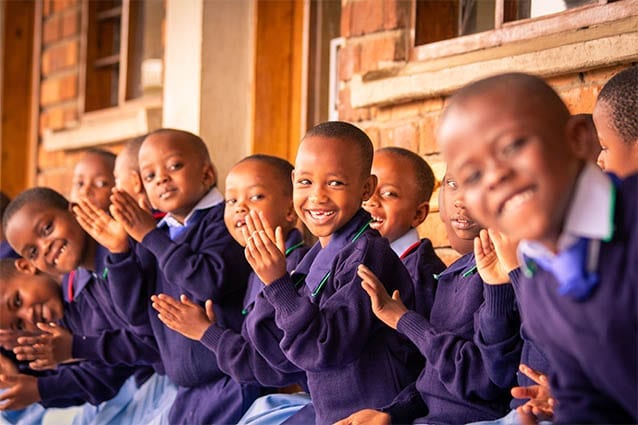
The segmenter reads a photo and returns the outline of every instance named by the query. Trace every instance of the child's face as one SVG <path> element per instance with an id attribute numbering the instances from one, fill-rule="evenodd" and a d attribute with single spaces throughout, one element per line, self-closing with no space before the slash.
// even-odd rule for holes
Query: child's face
<path id="1" fill-rule="evenodd" d="M 378 181 L 376 189 L 372 196 L 363 204 L 363 208 L 373 216 L 371 227 L 378 230 L 380 234 L 392 242 L 404 235 L 407 231 L 419 225 L 427 216 L 428 201 L 419 202 L 417 184 L 412 164 L 407 160 L 397 155 L 382 151 L 375 154 L 372 166 L 372 174 L 376 175 Z"/>
<path id="2" fill-rule="evenodd" d="M 441 220 L 448 226 L 448 237 L 451 232 L 462 240 L 472 241 L 478 235 L 481 228 L 479 224 L 472 219 L 466 208 L 462 198 L 462 193 L 456 180 L 448 172 L 443 180 L 440 201 L 440 212 Z"/>
<path id="3" fill-rule="evenodd" d="M 363 201 L 367 200 L 374 191 L 376 180 L 373 176 L 363 176 L 359 164 L 359 152 L 356 146 L 331 138 L 315 136 L 306 138 L 302 141 L 297 154 L 293 179 L 293 201 L 297 214 L 305 224 L 313 235 L 317 236 L 322 246 L 326 247 L 332 234 L 346 224 L 357 212 Z"/>
<path id="4" fill-rule="evenodd" d="M 115 184 L 113 170 L 104 158 L 96 154 L 87 154 L 77 163 L 74 169 L 70 198 L 72 202 L 77 202 L 80 197 L 86 197 L 96 206 L 106 211 L 110 204 L 110 200 L 111 190 Z"/>
<path id="5" fill-rule="evenodd" d="M 13 215 L 7 226 L 7 239 L 16 252 L 22 256 L 38 269 L 53 276 L 60 276 L 73 270 L 85 262 L 87 236 L 70 212 L 38 203 L 27 204 Z"/>
<path id="6" fill-rule="evenodd" d="M 242 233 L 242 228 L 245 224 L 245 218 L 249 211 L 261 211 L 270 225 L 274 228 L 281 226 L 285 234 L 294 226 L 296 219 L 291 197 L 285 195 L 282 186 L 290 181 L 281 182 L 279 177 L 268 164 L 257 160 L 249 160 L 236 165 L 231 170 L 227 176 L 225 187 L 225 198 L 226 202 L 224 216 L 225 225 L 235 240 L 243 246 L 247 245 Z"/>
<path id="7" fill-rule="evenodd" d="M 49 277 L 43 274 L 30 274 L 26 272 L 18 271 L 15 276 L 0 283 L 0 302 L 2 306 L 0 310 L 0 329 L 24 330 L 29 331 L 37 331 L 36 323 L 56 321 L 63 317 L 63 304 L 59 286 Z"/>
<path id="8" fill-rule="evenodd" d="M 185 136 L 178 134 L 168 132 L 149 135 L 140 148 L 139 156 L 140 172 L 146 192 L 153 207 L 161 211 L 170 213 L 178 220 L 182 222 L 198 202 L 213 186 L 215 178 L 212 165 L 199 156 L 188 140 L 182 140 Z"/>
<path id="9" fill-rule="evenodd" d="M 471 215 L 483 225 L 500 231 L 513 238 L 538 240 L 553 249 L 559 236 L 563 219 L 566 213 L 571 191 L 582 164 L 572 151 L 572 145 L 568 143 L 567 137 L 574 137 L 566 125 L 568 117 L 558 105 L 542 104 L 538 101 L 528 101 L 525 96 L 508 93 L 506 89 L 495 88 L 493 91 L 472 97 L 455 106 L 441 122 L 438 135 L 450 174 L 455 176 L 462 189 L 465 203 Z"/>
<path id="10" fill-rule="evenodd" d="M 596 105 L 592 114 L 598 135 L 599 141 L 602 149 L 598 157 L 598 164 L 603 170 L 611 172 L 621 177 L 625 177 L 638 171 L 638 140 L 633 143 L 626 143 L 617 131 L 614 126 L 609 107 L 603 102 L 598 102 Z"/>

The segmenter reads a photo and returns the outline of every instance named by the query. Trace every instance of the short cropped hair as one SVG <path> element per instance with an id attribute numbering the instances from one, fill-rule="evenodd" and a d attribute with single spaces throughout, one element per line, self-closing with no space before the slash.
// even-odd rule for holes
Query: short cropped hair
<path id="1" fill-rule="evenodd" d="M 369 137 L 364 131 L 350 123 L 339 121 L 327 121 L 319 124 L 309 130 L 303 138 L 316 137 L 321 137 L 332 138 L 347 142 L 354 143 L 358 149 L 360 154 L 362 173 L 369 176 L 371 169 L 374 151 L 373 145 Z"/>
<path id="2" fill-rule="evenodd" d="M 90 148 L 83 151 L 84 154 L 83 157 L 90 155 L 95 155 L 101 157 L 107 164 L 112 170 L 114 167 L 116 156 L 114 153 L 107 150 L 96 148 Z"/>
<path id="3" fill-rule="evenodd" d="M 28 189 L 19 194 L 16 198 L 9 203 L 3 215 L 2 220 L 3 231 L 6 233 L 8 223 L 13 216 L 28 204 L 36 204 L 66 211 L 69 207 L 69 202 L 64 196 L 52 189 L 47 187 L 33 187 L 35 188 Z"/>
<path id="4" fill-rule="evenodd" d="M 285 196 L 292 197 L 293 190 L 292 177 L 293 165 L 285 159 L 274 156 L 263 154 L 256 154 L 245 157 L 235 165 L 250 161 L 257 161 L 268 165 L 274 170 L 280 183 Z"/>
<path id="5" fill-rule="evenodd" d="M 205 143 L 201 137 L 193 133 L 184 130 L 169 128 L 160 128 L 149 133 L 144 139 L 145 140 L 154 135 L 164 134 L 167 135 L 174 135 L 180 137 L 190 145 L 190 147 L 196 151 L 197 155 L 201 157 L 207 163 L 212 163 L 208 149 Z"/>
<path id="6" fill-rule="evenodd" d="M 616 74 L 604 85 L 599 94 L 597 101 L 602 102 L 609 108 L 612 124 L 624 142 L 629 144 L 638 142 L 638 65 L 634 65 Z"/>
<path id="7" fill-rule="evenodd" d="M 414 152 L 404 148 L 392 146 L 381 148 L 376 151 L 378 153 L 385 153 L 397 156 L 406 160 L 411 164 L 417 184 L 418 191 L 417 196 L 420 202 L 429 201 L 434 190 L 435 182 L 435 177 L 432 169 L 428 163 L 421 156 Z"/>

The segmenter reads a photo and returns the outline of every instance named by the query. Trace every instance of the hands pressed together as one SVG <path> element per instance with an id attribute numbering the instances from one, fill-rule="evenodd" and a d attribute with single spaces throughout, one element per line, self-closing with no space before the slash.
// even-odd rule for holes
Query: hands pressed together
<path id="1" fill-rule="evenodd" d="M 245 255 L 247 260 L 254 271 L 266 286 L 286 274 L 285 241 L 282 228 L 278 226 L 274 231 L 261 212 L 251 211 L 246 216 L 245 220 L 246 224 L 242 229 L 246 242 Z"/>

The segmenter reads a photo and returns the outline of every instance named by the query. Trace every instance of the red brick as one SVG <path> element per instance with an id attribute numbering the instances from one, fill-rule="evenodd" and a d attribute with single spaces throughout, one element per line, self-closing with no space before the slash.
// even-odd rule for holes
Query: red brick
<path id="1" fill-rule="evenodd" d="M 62 37 L 65 38 L 79 34 L 79 18 L 80 14 L 77 10 L 73 10 L 68 12 L 63 16 L 62 21 L 62 27 L 61 29 L 62 33 Z"/>
<path id="2" fill-rule="evenodd" d="M 71 74 L 65 76 L 46 79 L 41 85 L 41 93 L 40 104 L 43 106 L 51 105 L 58 102 L 75 98 L 77 95 L 77 89 L 78 83 L 76 74 Z"/>
<path id="3" fill-rule="evenodd" d="M 558 92 L 572 114 L 585 113 L 591 113 L 598 95 L 600 88 L 596 86 L 583 86 L 579 87 L 575 87 L 568 90 Z"/>
<path id="4" fill-rule="evenodd" d="M 400 147 L 416 152 L 418 151 L 419 139 L 419 132 L 418 125 L 412 121 L 408 123 L 402 124 L 394 128 L 392 135 L 392 141 L 391 145 Z"/>
<path id="5" fill-rule="evenodd" d="M 61 37 L 61 20 L 60 16 L 55 16 L 55 15 L 45 21 L 43 27 L 43 42 L 46 44 L 59 40 Z"/>
<path id="6" fill-rule="evenodd" d="M 363 123 L 358 126 L 369 136 L 371 140 L 375 149 L 376 149 L 381 146 L 380 145 L 379 140 L 380 142 L 380 133 L 379 128 L 373 125 L 367 124 L 363 124 Z"/>
<path id="7" fill-rule="evenodd" d="M 78 0 L 53 0 L 53 10 L 56 12 L 65 10 L 78 4 Z"/>
<path id="8" fill-rule="evenodd" d="M 355 1 L 351 1 L 352 5 L 351 14 L 351 35 L 355 36 L 377 32 L 383 29 L 383 4 L 377 0 L 359 0 Z"/>
<path id="9" fill-rule="evenodd" d="M 70 193 L 72 178 L 72 169 L 52 169 L 48 170 L 44 170 L 39 173 L 36 178 L 36 184 L 42 186 L 50 187 L 67 197 Z"/>
<path id="10" fill-rule="evenodd" d="M 42 72 L 44 76 L 46 76 L 53 72 L 71 67 L 76 66 L 78 62 L 78 49 L 79 43 L 76 39 L 75 40 L 56 45 L 55 46 L 44 51 L 42 58 Z"/>
<path id="11" fill-rule="evenodd" d="M 75 164 L 75 156 L 70 155 L 66 152 L 61 150 L 55 151 L 48 151 L 44 150 L 44 147 L 41 143 L 38 148 L 38 169 L 47 170 L 47 169 L 71 167 Z"/>
<path id="12" fill-rule="evenodd" d="M 343 89 L 341 89 L 339 93 L 338 110 L 339 119 L 345 121 L 355 122 L 369 120 L 371 115 L 370 108 L 357 108 L 359 109 L 352 108 L 350 101 L 350 90 L 348 86 Z"/>
<path id="13" fill-rule="evenodd" d="M 440 113 L 427 113 L 419 121 L 420 134 L 418 151 L 423 154 L 429 154 L 437 152 L 439 149 L 437 145 L 435 134 Z"/>
<path id="14" fill-rule="evenodd" d="M 594 70 L 584 73 L 584 79 L 585 83 L 593 83 L 602 86 L 612 77 L 617 73 L 628 67 L 628 66 L 632 64 L 626 64 L 619 66 L 607 67 Z"/>
<path id="15" fill-rule="evenodd" d="M 360 70 L 360 66 L 361 46 L 358 44 L 354 44 L 350 43 L 339 50 L 339 80 L 344 81 L 350 80 L 352 76 Z"/>
<path id="16" fill-rule="evenodd" d="M 50 15 L 53 11 L 52 2 L 52 0 L 43 0 L 42 5 L 43 9 L 43 16 L 46 17 Z"/>
<path id="17" fill-rule="evenodd" d="M 346 0 L 345 4 L 342 4 L 341 12 L 340 29 L 340 35 L 343 37 L 349 37 L 352 35 L 351 32 L 352 6 L 353 0 Z"/>
<path id="18" fill-rule="evenodd" d="M 409 25 L 409 19 L 411 11 L 412 3 L 411 1 L 403 0 L 383 0 L 384 20 L 384 29 L 395 29 L 400 28 L 407 29 Z"/>
<path id="19" fill-rule="evenodd" d="M 364 72 L 379 69 L 380 62 L 387 61 L 394 61 L 398 53 L 397 48 L 401 49 L 396 36 L 387 36 L 383 37 L 377 37 L 364 40 L 361 45 L 360 69 Z"/>
<path id="20" fill-rule="evenodd" d="M 416 228 L 420 236 L 429 238 L 432 242 L 433 246 L 438 247 L 445 246 L 449 246 L 445 225 L 442 222 L 438 213 L 429 213 L 425 221 L 421 225 Z"/>

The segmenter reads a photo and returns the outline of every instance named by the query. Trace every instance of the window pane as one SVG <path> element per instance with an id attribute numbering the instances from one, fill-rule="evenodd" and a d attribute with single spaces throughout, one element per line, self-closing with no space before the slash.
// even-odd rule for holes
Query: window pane
<path id="1" fill-rule="evenodd" d="M 505 0 L 505 21 L 512 21 L 520 19 L 533 18 L 561 12 L 570 9 L 590 4 L 598 3 L 598 0 Z"/>

